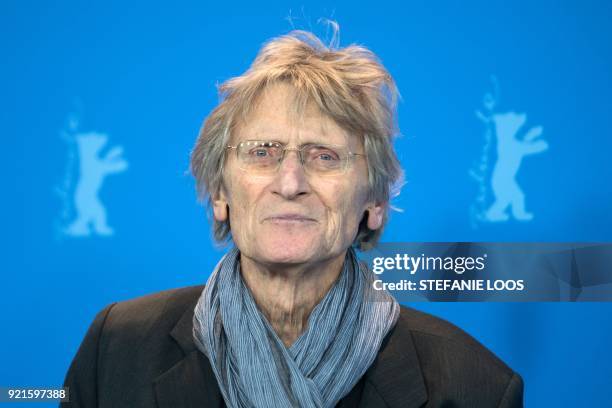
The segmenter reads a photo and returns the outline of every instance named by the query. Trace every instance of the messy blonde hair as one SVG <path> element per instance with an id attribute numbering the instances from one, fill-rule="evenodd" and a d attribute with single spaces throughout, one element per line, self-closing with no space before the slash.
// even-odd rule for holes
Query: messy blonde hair
<path id="1" fill-rule="evenodd" d="M 292 85 L 296 92 L 295 110 L 302 111 L 306 104 L 314 102 L 321 112 L 335 121 L 341 127 L 362 139 L 367 159 L 368 171 L 369 198 L 379 203 L 388 203 L 399 188 L 403 174 L 393 146 L 393 138 L 398 133 L 396 115 L 397 89 L 393 79 L 374 53 L 362 46 L 352 45 L 342 48 L 327 46 L 311 32 L 296 30 L 285 35 L 272 39 L 263 46 L 249 69 L 242 75 L 230 79 L 219 86 L 220 103 L 205 120 L 191 155 L 191 171 L 196 180 L 196 186 L 200 200 L 207 200 L 209 206 L 220 191 L 225 160 L 225 152 L 233 131 L 240 120 L 246 118 L 255 105 L 257 98 L 268 85 L 281 82 Z M 364 215 L 353 244 L 363 251 L 375 246 L 383 229 L 369 230 Z M 219 243 L 231 239 L 230 221 L 219 222 L 213 218 L 214 237 Z M 383 227 L 389 216 L 385 207 Z"/>

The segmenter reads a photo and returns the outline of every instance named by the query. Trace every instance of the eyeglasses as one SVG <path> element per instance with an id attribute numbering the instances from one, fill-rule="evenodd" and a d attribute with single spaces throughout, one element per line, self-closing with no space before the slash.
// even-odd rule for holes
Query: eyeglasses
<path id="1" fill-rule="evenodd" d="M 356 156 L 366 156 L 363 154 L 351 152 L 346 146 L 319 144 L 306 144 L 298 148 L 291 148 L 284 146 L 281 142 L 260 140 L 246 140 L 235 146 L 229 145 L 225 148 L 235 150 L 239 166 L 243 170 L 256 174 L 263 175 L 273 174 L 277 171 L 285 156 L 287 151 L 296 151 L 305 172 L 314 175 L 337 175 L 345 173 L 352 158 Z"/>

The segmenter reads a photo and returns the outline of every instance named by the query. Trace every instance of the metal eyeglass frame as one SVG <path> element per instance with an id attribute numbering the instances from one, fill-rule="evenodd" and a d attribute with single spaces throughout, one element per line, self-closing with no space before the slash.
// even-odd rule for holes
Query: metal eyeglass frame
<path id="1" fill-rule="evenodd" d="M 275 168 L 270 171 L 270 174 L 277 172 L 285 158 L 287 151 L 295 151 L 301 164 L 303 169 L 308 172 L 302 152 L 308 147 L 315 146 L 331 147 L 347 149 L 347 157 L 344 164 L 343 164 L 341 172 L 334 174 L 345 174 L 349 166 L 348 164 L 350 159 L 356 156 L 360 156 L 365 157 L 366 155 L 362 153 L 354 153 L 346 146 L 317 143 L 308 143 L 299 148 L 295 147 L 293 148 L 285 146 L 283 143 L 272 140 L 245 140 L 234 146 L 230 145 L 226 145 L 226 149 L 231 149 L 236 151 L 236 155 L 238 159 L 238 149 L 242 144 L 250 142 L 256 142 L 268 144 L 277 144 L 283 149 Z M 243 171 L 248 170 L 240 167 Z M 325 173 L 321 173 L 320 175 L 325 175 Z"/>

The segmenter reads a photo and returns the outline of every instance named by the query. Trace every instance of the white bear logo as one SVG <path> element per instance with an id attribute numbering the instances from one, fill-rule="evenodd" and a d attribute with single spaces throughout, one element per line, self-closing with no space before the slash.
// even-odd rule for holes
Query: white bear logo
<path id="1" fill-rule="evenodd" d="M 506 211 L 510 206 L 513 218 L 523 221 L 528 221 L 533 218 L 533 214 L 526 211 L 525 206 L 524 194 L 516 180 L 516 175 L 525 156 L 540 153 L 548 149 L 548 143 L 543 140 L 535 140 L 542 134 L 543 128 L 539 126 L 531 128 L 522 139 L 517 138 L 517 134 L 526 122 L 526 115 L 513 112 L 495 113 L 491 117 L 494 126 L 497 143 L 497 161 L 494 166 L 491 181 L 492 191 L 495 199 L 485 214 L 485 220 L 493 222 L 505 221 L 510 218 Z"/>
<path id="2" fill-rule="evenodd" d="M 98 194 L 107 175 L 123 172 L 127 169 L 128 163 L 122 158 L 123 150 L 122 146 L 116 146 L 109 150 L 103 158 L 98 155 L 108 140 L 108 135 L 101 133 L 91 132 L 78 134 L 74 136 L 78 150 L 79 166 L 80 172 L 74 195 L 74 207 L 76 211 L 76 218 L 64 231 L 67 235 L 76 236 L 88 236 L 93 232 L 99 235 L 106 236 L 112 235 L 114 231 L 107 223 L 105 208 L 100 199 Z"/>

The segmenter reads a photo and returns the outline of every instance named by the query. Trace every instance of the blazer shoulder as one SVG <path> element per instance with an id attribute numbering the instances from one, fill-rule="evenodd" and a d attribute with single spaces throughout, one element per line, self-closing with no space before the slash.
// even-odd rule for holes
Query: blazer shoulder
<path id="1" fill-rule="evenodd" d="M 522 407 L 523 379 L 497 356 L 469 334 L 448 321 L 408 307 L 402 306 L 396 329 L 401 338 L 409 336 L 414 345 L 427 387 L 431 391 L 436 390 L 437 397 L 443 396 L 453 396 L 458 401 L 465 399 L 464 403 L 468 405 Z M 430 395 L 431 401 L 436 401 L 436 395 Z"/>
<path id="2" fill-rule="evenodd" d="M 492 364 L 496 365 L 502 370 L 510 370 L 508 366 L 494 354 L 477 340 L 460 328 L 453 324 L 443 319 L 421 311 L 408 307 L 402 305 L 398 325 L 409 331 L 415 341 L 423 340 L 435 344 L 443 344 L 448 348 L 453 350 L 473 353 L 481 355 L 490 360 Z"/>
<path id="3" fill-rule="evenodd" d="M 203 290 L 204 285 L 193 286 L 166 290 L 124 301 L 114 303 L 107 315 L 104 329 L 106 336 L 114 336 L 118 334 L 124 339 L 128 336 L 133 337 L 142 337 L 152 333 L 168 333 L 189 308 L 194 308 Z"/>
<path id="4" fill-rule="evenodd" d="M 121 316 L 134 319 L 145 318 L 158 315 L 162 312 L 180 312 L 180 310 L 193 303 L 195 305 L 204 288 L 204 285 L 193 286 L 171 289 L 162 291 L 115 303 L 112 312 L 115 317 Z"/>
<path id="5" fill-rule="evenodd" d="M 151 381 L 167 370 L 183 357 L 181 349 L 174 344 L 169 334 L 172 329 L 187 311 L 194 308 L 203 289 L 203 285 L 168 290 L 108 305 L 97 315 L 90 327 L 66 375 L 65 385 L 70 387 L 72 402 L 63 404 L 62 407 L 108 406 L 151 406 L 155 403 L 150 387 Z M 140 405 L 133 401 L 141 401 Z"/>

